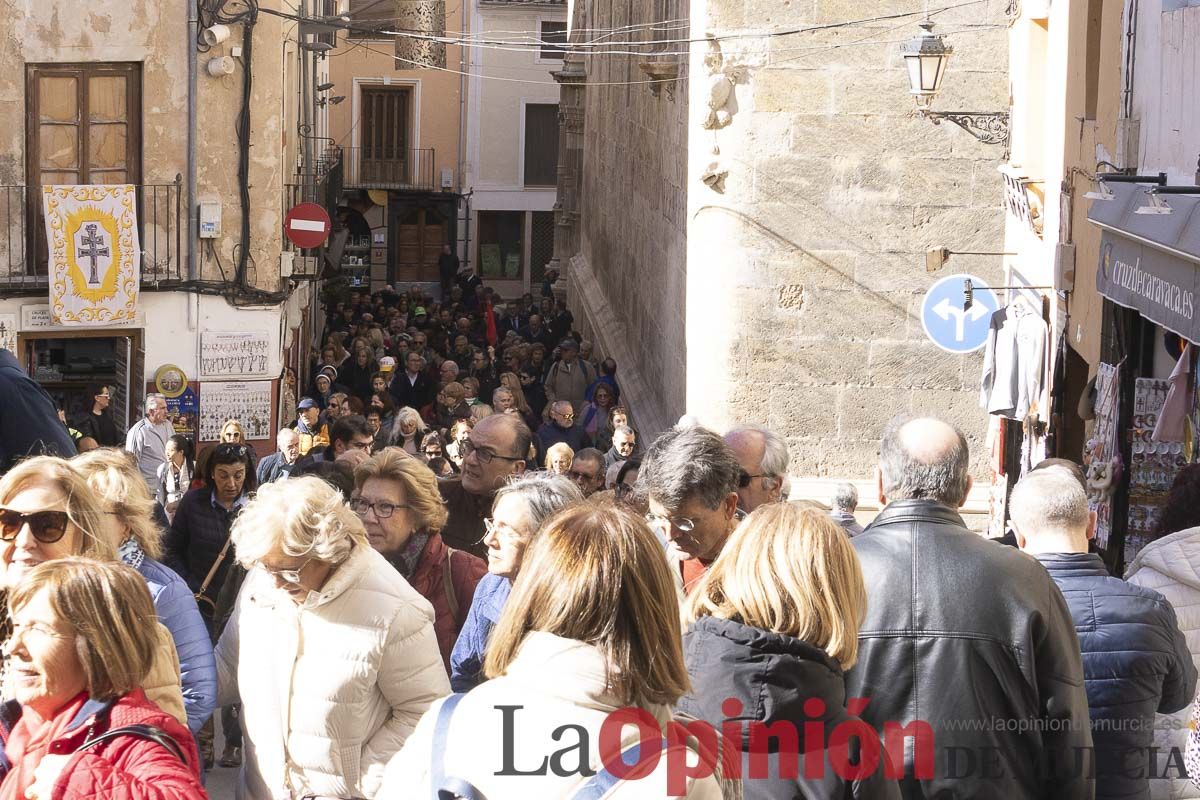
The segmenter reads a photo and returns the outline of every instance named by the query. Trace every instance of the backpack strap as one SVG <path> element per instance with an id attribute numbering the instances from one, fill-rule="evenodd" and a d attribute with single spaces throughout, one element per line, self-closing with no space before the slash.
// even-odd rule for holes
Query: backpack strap
<path id="1" fill-rule="evenodd" d="M 599 800 L 623 780 L 604 767 L 596 775 L 591 778 L 571 796 L 570 800 Z M 622 762 L 628 766 L 636 765 L 642 759 L 642 749 L 641 742 L 639 741 L 622 751 L 620 757 Z M 649 742 L 648 750 L 656 750 L 660 753 L 666 745 L 666 740 L 660 737 L 656 742 Z"/>
<path id="2" fill-rule="evenodd" d="M 113 729 L 87 739 L 75 752 L 80 752 L 91 748 L 103 742 L 124 736 L 129 736 L 153 742 L 165 748 L 186 765 L 187 761 L 182 750 L 177 742 L 164 730 L 152 725 L 136 724 Z"/>
<path id="3" fill-rule="evenodd" d="M 445 595 L 449 609 L 457 632 L 461 627 L 462 623 L 459 618 L 460 608 L 453 582 L 452 560 L 454 555 L 457 551 L 453 548 L 447 547 L 447 555 L 443 562 L 442 576 Z"/>
<path id="4" fill-rule="evenodd" d="M 461 779 L 445 775 L 444 755 L 447 747 L 449 726 L 456 707 L 466 693 L 456 693 L 447 697 L 439 709 L 433 735 L 431 778 L 431 786 L 433 790 L 432 800 L 454 800 L 458 798 L 465 800 L 487 800 L 472 784 Z"/>

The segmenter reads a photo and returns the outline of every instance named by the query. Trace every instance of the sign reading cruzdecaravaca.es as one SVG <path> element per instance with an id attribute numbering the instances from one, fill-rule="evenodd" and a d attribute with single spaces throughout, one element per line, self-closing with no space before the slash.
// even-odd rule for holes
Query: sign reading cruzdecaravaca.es
<path id="1" fill-rule="evenodd" d="M 129 185 L 52 185 L 42 187 L 49 260 L 49 293 L 51 318 L 54 324 L 88 326 L 129 324 L 136 320 L 139 291 L 141 255 L 137 219 L 135 186 Z"/>
<path id="2" fill-rule="evenodd" d="M 202 378 L 260 377 L 269 375 L 271 335 L 264 332 L 220 332 L 206 331 L 201 334 L 200 374 Z"/>

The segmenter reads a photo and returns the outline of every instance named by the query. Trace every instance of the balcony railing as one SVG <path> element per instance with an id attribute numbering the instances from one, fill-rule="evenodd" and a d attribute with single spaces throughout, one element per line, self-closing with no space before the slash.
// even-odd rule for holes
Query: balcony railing
<path id="1" fill-rule="evenodd" d="M 368 188 L 432 191 L 438 188 L 435 172 L 436 163 L 434 149 L 408 149 L 353 147 L 343 149 L 344 183 L 347 188 Z"/>
<path id="2" fill-rule="evenodd" d="M 186 236 L 186 218 L 182 200 L 182 177 L 177 175 L 174 183 L 137 185 L 139 237 L 141 248 L 141 285 L 143 289 L 168 288 L 186 279 L 183 244 Z M 48 290 L 47 264 L 45 260 L 45 235 L 41 213 L 30 214 L 29 209 L 41 207 L 41 188 L 22 185 L 0 185 L 0 288 L 7 292 L 20 291 L 36 292 Z"/>

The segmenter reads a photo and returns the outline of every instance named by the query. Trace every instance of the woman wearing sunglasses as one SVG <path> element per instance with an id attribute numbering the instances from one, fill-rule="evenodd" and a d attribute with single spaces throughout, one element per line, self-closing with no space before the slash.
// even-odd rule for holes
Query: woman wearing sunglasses
<path id="1" fill-rule="evenodd" d="M 79 472 L 68 461 L 55 457 L 43 456 L 26 460 L 0 478 L 0 584 L 11 594 L 38 565 L 72 556 L 85 556 L 107 562 L 118 562 L 120 541 L 110 534 L 104 503 Z M 154 667 L 142 686 L 151 700 L 182 723 L 188 723 L 182 696 L 177 652 L 171 635 L 165 627 L 158 625 L 159 638 Z M 4 612 L 3 640 L 8 640 L 11 630 Z M 148 491 L 141 481 L 142 491 Z"/>
<path id="2" fill-rule="evenodd" d="M 430 703 L 450 691 L 438 645 L 431 606 L 370 544 L 362 522 L 332 486 L 308 476 L 265 485 L 244 509 L 231 531 L 238 561 L 249 571 L 232 615 L 217 646 L 220 702 L 242 702 L 244 730 L 255 746 L 247 751 L 237 796 L 257 798 L 376 798 L 386 762 L 399 750 Z"/>

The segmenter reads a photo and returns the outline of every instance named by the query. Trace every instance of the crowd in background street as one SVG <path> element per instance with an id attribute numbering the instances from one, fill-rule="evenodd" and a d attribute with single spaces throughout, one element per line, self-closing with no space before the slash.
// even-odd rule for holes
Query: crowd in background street
<path id="1" fill-rule="evenodd" d="M 643 444 L 611 359 L 599 358 L 553 290 L 551 273 L 540 297 L 501 298 L 469 274 L 438 303 L 418 288 L 330 297 L 326 331 L 304 387 L 288 374 L 295 411 L 270 456 L 257 460 L 237 419 L 225 423 L 220 441 L 199 453 L 167 423 L 165 398 L 152 394 L 124 440 L 105 422 L 111 389 L 97 386 L 91 418 L 68 429 L 44 391 L 0 351 L 0 564 L 4 653 L 0 798 L 201 798 L 207 770 L 239 768 L 239 797 L 256 798 L 488 797 L 895 798 L 1132 798 L 1200 795 L 1186 778 L 1200 749 L 1194 730 L 1200 623 L 1200 470 L 1180 472 L 1158 537 L 1118 579 L 1089 548 L 1095 525 L 1078 465 L 1055 459 L 1039 465 L 1016 486 L 1010 504 L 1014 548 L 969 531 L 960 514 L 972 484 L 964 434 L 932 414 L 894 418 L 880 441 L 877 514 L 864 529 L 856 512 L 860 486 L 840 485 L 830 498 L 789 498 L 787 441 L 759 424 L 713 432 L 688 419 Z M 606 737 L 612 719 L 632 708 L 642 720 Z M 636 777 L 612 768 L 614 756 L 648 764 Z M 214 753 L 212 717 L 220 708 L 225 751 Z M 725 757 L 702 732 L 704 723 L 724 737 Z"/>

